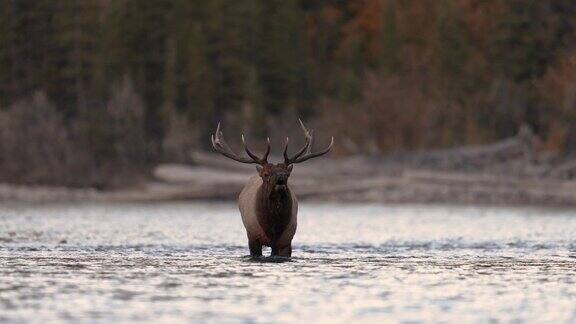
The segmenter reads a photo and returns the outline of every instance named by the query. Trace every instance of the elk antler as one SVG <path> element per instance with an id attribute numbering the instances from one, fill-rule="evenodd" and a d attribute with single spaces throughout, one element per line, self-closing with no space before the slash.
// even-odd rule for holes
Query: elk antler
<path id="1" fill-rule="evenodd" d="M 268 137 L 267 142 L 267 148 L 264 156 L 260 158 L 251 152 L 248 147 L 242 134 L 242 141 L 244 148 L 246 152 L 250 158 L 241 157 L 234 153 L 232 150 L 224 140 L 222 131 L 220 129 L 220 123 L 218 123 L 217 129 L 214 135 L 211 136 L 211 139 L 213 147 L 216 151 L 229 158 L 242 163 L 247 163 L 258 164 L 262 165 L 267 163 L 267 159 L 270 152 L 270 141 Z"/>
<path id="2" fill-rule="evenodd" d="M 286 138 L 286 142 L 283 155 L 284 155 L 284 162 L 286 165 L 298 163 L 323 155 L 327 153 L 331 150 L 334 140 L 332 136 L 329 146 L 323 150 L 313 153 L 311 152 L 313 139 L 312 135 L 313 131 L 308 131 L 301 120 L 299 118 L 299 122 L 305 136 L 305 144 L 293 157 L 289 157 L 287 152 L 288 148 L 289 138 Z"/>

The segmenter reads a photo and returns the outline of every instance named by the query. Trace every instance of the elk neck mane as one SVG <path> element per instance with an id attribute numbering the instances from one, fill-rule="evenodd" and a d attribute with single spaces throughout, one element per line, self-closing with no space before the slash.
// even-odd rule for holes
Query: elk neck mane
<path id="1" fill-rule="evenodd" d="M 269 237 L 273 240 L 283 233 L 284 230 L 289 224 L 292 212 L 292 196 L 289 188 L 287 185 L 285 190 L 275 191 L 274 189 L 274 185 L 264 181 L 258 190 L 257 195 L 257 218 L 260 225 Z"/>

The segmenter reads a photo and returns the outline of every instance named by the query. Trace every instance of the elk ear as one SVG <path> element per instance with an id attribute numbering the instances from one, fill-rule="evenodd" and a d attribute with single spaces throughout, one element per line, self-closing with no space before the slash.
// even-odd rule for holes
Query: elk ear
<path id="1" fill-rule="evenodd" d="M 289 164 L 291 165 L 288 165 L 287 170 L 289 172 L 291 172 L 293 168 L 293 164 Z"/>
<path id="2" fill-rule="evenodd" d="M 260 173 L 264 170 L 263 169 L 261 166 L 256 166 L 256 168 L 259 174 Z"/>

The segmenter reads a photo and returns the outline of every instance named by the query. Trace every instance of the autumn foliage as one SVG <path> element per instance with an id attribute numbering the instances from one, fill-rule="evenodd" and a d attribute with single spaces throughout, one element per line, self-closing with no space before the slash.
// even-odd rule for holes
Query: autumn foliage
<path id="1" fill-rule="evenodd" d="M 287 129 L 279 126 L 298 115 L 337 136 L 336 154 L 374 153 L 486 143 L 514 135 L 522 125 L 530 125 L 549 150 L 569 154 L 576 150 L 576 2 L 569 0 L 241 0 L 237 1 L 141 0 L 0 1 L 0 123 L 6 127 L 1 130 L 0 181 L 101 185 L 121 174 L 142 173 L 160 161 L 186 161 L 188 149 L 209 148 L 208 135 L 218 120 L 225 120 L 230 133 L 244 131 L 256 142 L 267 136 L 277 137 Z M 29 124 L 31 128 L 17 137 L 12 133 Z M 40 147 L 51 146 L 54 150 L 46 154 Z M 47 154 L 46 164 L 38 163 Z"/>

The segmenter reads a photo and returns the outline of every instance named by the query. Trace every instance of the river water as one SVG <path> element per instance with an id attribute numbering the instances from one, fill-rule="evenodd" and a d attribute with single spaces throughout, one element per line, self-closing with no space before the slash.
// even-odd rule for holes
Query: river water
<path id="1" fill-rule="evenodd" d="M 249 260 L 245 234 L 236 206 L 231 203 L 167 203 L 163 204 L 4 205 L 0 207 L 0 321 L 15 322 L 87 321 L 92 322 L 311 322 L 474 322 L 576 322 L 576 213 L 571 211 L 518 208 L 455 207 L 407 205 L 397 206 L 302 203 L 292 259 L 288 262 L 266 259 L 264 263 Z"/>

